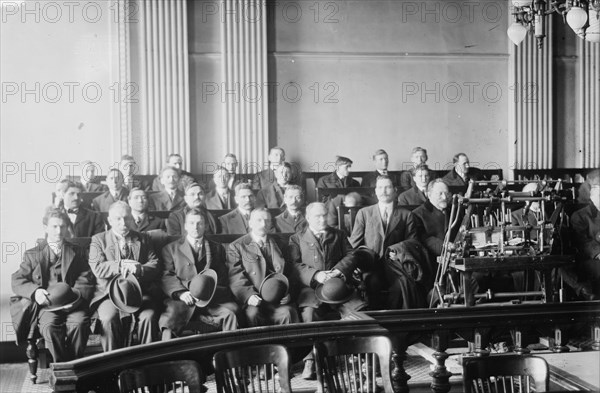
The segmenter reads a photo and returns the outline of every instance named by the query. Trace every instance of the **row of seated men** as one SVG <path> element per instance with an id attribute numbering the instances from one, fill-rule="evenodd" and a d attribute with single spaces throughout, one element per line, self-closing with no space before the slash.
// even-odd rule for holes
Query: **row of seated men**
<path id="1" fill-rule="evenodd" d="M 316 182 L 318 188 L 325 188 L 374 187 L 377 176 L 382 175 L 389 175 L 400 191 L 410 190 L 415 184 L 411 171 L 405 171 L 398 175 L 388 170 L 389 162 L 389 156 L 385 150 L 381 149 L 375 151 L 372 157 L 375 170 L 364 176 L 360 182 L 351 177 L 352 160 L 346 157 L 337 156 L 335 160 L 335 169 L 331 174 L 321 177 Z M 183 160 L 180 154 L 174 153 L 168 156 L 164 166 L 173 168 L 178 171 L 179 179 L 173 183 L 159 175 L 151 182 L 147 181 L 136 175 L 137 165 L 134 158 L 128 154 L 122 157 L 118 168 L 123 175 L 124 186 L 129 189 L 136 187 L 149 191 L 163 192 L 166 188 L 173 198 L 175 189 L 184 190 L 186 185 L 195 181 L 193 175 L 183 169 Z M 285 150 L 280 147 L 272 147 L 268 157 L 269 167 L 255 174 L 250 182 L 255 190 L 265 189 L 278 181 L 274 170 L 285 162 Z M 461 186 L 467 184 L 470 179 L 477 179 L 481 177 L 481 172 L 476 168 L 471 168 L 467 155 L 462 152 L 453 157 L 454 168 L 444 177 L 447 183 L 452 186 L 457 185 Z M 102 192 L 107 191 L 113 180 L 108 180 L 103 185 L 96 176 L 96 165 L 86 160 L 83 164 L 83 176 L 77 177 L 83 187 L 83 192 Z M 237 172 L 238 162 L 235 154 L 229 153 L 224 158 L 221 166 L 229 175 L 228 189 L 232 190 L 237 183 L 245 181 L 244 177 Z M 413 151 L 410 159 L 413 169 L 420 165 L 426 165 L 428 158 L 426 149 L 417 146 Z M 292 167 L 288 182 L 302 186 L 303 182 L 297 169 Z M 208 189 L 213 189 L 215 185 L 211 180 Z"/>
<path id="2" fill-rule="evenodd" d="M 425 189 L 426 199 L 413 213 L 399 207 L 397 187 L 390 176 L 379 175 L 375 183 L 376 204 L 360 209 L 349 237 L 328 225 L 328 209 L 320 203 L 304 210 L 302 188 L 286 185 L 283 195 L 289 227 L 281 232 L 296 232 L 288 246 L 276 243 L 269 230 L 271 218 L 266 210 L 254 208 L 252 187 L 240 183 L 233 197 L 238 206 L 231 212 L 242 216 L 237 233 L 249 233 L 230 245 L 228 252 L 214 251 L 208 245 L 202 249 L 204 233 L 217 232 L 217 224 L 207 212 L 204 187 L 191 182 L 184 187 L 186 207 L 172 212 L 165 226 L 172 220 L 182 238 L 163 249 L 160 259 L 153 251 L 151 243 L 136 230 L 144 219 L 145 191 L 133 187 L 127 198 L 129 205 L 120 200 L 108 206 L 110 230 L 105 230 L 98 214 L 79 207 L 80 186 L 68 182 L 58 212 L 61 217 L 46 217 L 44 222 L 48 237 L 46 243 L 26 253 L 21 268 L 13 277 L 13 291 L 39 307 L 40 328 L 58 362 L 81 356 L 86 328 L 75 332 L 70 329 L 78 319 L 84 326 L 89 318 L 89 311 L 62 309 L 50 312 L 51 284 L 66 282 L 72 287 L 87 279 L 87 293 L 82 286 L 81 297 L 90 300 L 91 309 L 97 312 L 103 328 L 103 347 L 108 350 L 122 346 L 126 335 L 118 321 L 123 314 L 132 311 L 140 321 L 137 326 L 141 343 L 157 339 L 161 329 L 180 330 L 179 324 L 169 325 L 180 319 L 177 308 L 196 314 L 221 326 L 232 326 L 232 313 L 236 318 L 236 326 L 298 321 L 297 304 L 303 321 L 313 320 L 322 314 L 320 307 L 343 314 L 348 310 L 424 307 L 431 280 L 435 256 L 439 255 L 447 225 L 448 185 L 442 178 L 429 183 Z M 220 312 L 229 316 L 218 321 L 219 315 L 205 315 L 211 308 L 210 302 L 201 308 L 191 292 L 191 281 L 205 269 L 208 258 L 222 254 L 221 265 L 227 267 L 226 273 L 220 275 L 222 287 L 231 292 L 234 302 Z M 583 267 L 592 271 L 590 276 L 597 281 L 600 237 L 596 202 L 572 218 L 573 227 L 581 244 Z M 116 292 L 127 293 L 128 281 L 119 283 L 114 278 L 120 275 L 137 277 L 145 296 L 166 297 L 166 301 L 152 302 L 151 308 L 140 305 L 138 310 L 117 308 L 114 297 L 106 296 L 112 281 Z M 260 290 L 265 278 L 272 273 L 283 273 L 288 279 L 289 293 L 273 305 L 262 298 Z M 89 258 L 78 264 L 81 274 L 69 272 L 65 256 L 81 253 L 64 251 L 72 246 L 64 237 L 93 237 Z M 176 280 L 182 283 L 179 292 L 164 291 L 164 280 L 169 258 L 164 253 L 178 244 L 192 252 L 192 258 L 172 257 Z M 82 234 L 77 226 L 81 214 L 89 215 L 96 224 L 78 227 L 91 229 L 95 233 Z M 597 190 L 600 185 L 597 178 L 591 181 L 591 199 L 598 198 Z M 275 171 L 283 180 L 286 166 L 283 162 Z M 282 287 L 283 280 L 275 280 L 275 289 Z M 307 291 L 298 291 L 298 282 L 303 283 Z M 52 228 L 62 234 L 51 239 Z M 71 341 L 77 338 L 82 345 L 73 345 Z M 320 242 L 321 235 L 333 243 Z M 229 227 L 224 215 L 221 226 Z M 342 261 L 352 261 L 343 270 Z M 197 266 L 199 256 L 206 260 Z M 181 276 L 187 270 L 193 277 Z M 197 246 L 194 237 L 202 240 Z M 244 209 L 250 214 L 244 218 Z"/>

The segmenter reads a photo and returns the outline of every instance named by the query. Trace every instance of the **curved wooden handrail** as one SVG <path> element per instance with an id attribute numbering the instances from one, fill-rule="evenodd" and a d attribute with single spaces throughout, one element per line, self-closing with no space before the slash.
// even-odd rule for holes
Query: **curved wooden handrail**
<path id="1" fill-rule="evenodd" d="M 454 308 L 376 311 L 352 314 L 347 320 L 260 327 L 199 335 L 131 347 L 87 357 L 70 362 L 52 364 L 51 384 L 55 391 L 84 392 L 93 390 L 99 393 L 115 386 L 117 372 L 143 363 L 182 359 L 196 360 L 205 365 L 209 365 L 214 353 L 220 350 L 266 343 L 280 343 L 292 348 L 309 346 L 316 341 L 355 336 L 378 335 L 398 336 L 411 333 L 420 335 L 442 331 L 449 332 L 490 328 L 506 329 L 515 327 L 569 325 L 575 323 L 600 324 L 600 301 L 563 303 L 508 305 L 504 306 L 458 307 Z"/>

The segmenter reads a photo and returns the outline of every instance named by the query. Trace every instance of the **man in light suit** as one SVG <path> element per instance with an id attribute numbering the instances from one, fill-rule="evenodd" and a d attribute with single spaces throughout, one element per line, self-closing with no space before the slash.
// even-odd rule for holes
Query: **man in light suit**
<path id="1" fill-rule="evenodd" d="M 40 332 L 55 362 L 67 362 L 83 356 L 89 334 L 89 317 L 88 306 L 94 291 L 94 277 L 87 262 L 87 254 L 85 250 L 65 240 L 68 233 L 69 218 L 60 209 L 48 209 L 43 219 L 44 230 L 46 234 L 45 242 L 25 252 L 19 270 L 12 275 L 12 289 L 15 294 L 21 297 L 21 301 L 27 303 L 36 309 L 38 317 L 37 321 Z M 60 283 L 65 283 L 80 292 L 82 301 L 74 304 L 72 308 L 52 310 L 51 298 L 48 289 Z M 23 325 L 36 322 L 24 319 L 24 314 L 14 311 L 19 309 L 19 302 L 15 302 L 11 298 L 11 314 L 16 331 L 28 331 L 32 327 Z"/>
<path id="2" fill-rule="evenodd" d="M 149 239 L 146 235 L 130 230 L 132 223 L 131 208 L 124 202 L 120 201 L 114 203 L 109 210 L 108 220 L 112 229 L 96 235 L 91 240 L 89 264 L 96 278 L 97 283 L 94 297 L 91 304 L 91 310 L 97 309 L 99 319 L 102 325 L 102 332 L 101 339 L 103 350 L 108 351 L 121 348 L 125 345 L 126 334 L 122 321 L 122 313 L 115 307 L 108 294 L 108 283 L 117 275 L 133 274 L 139 280 L 142 289 L 143 299 L 142 305 L 139 311 L 132 315 L 138 322 L 138 335 L 140 343 L 149 343 L 158 340 L 158 310 L 162 302 L 162 293 L 159 286 L 159 280 L 162 270 L 159 260 Z"/>
<path id="3" fill-rule="evenodd" d="M 214 188 L 206 195 L 205 203 L 208 210 L 229 210 L 234 208 L 237 206 L 235 202 L 235 194 L 234 190 L 229 188 L 230 178 L 231 176 L 225 168 L 218 167 L 213 176 Z"/>
<path id="4" fill-rule="evenodd" d="M 128 196 L 129 190 L 124 185 L 124 178 L 122 173 L 117 169 L 111 169 L 108 173 L 106 179 L 106 183 L 108 187 L 108 191 L 107 191 L 93 199 L 92 203 L 92 207 L 95 211 L 102 212 L 107 212 L 110 206 L 117 201 L 126 201 Z"/>
<path id="5" fill-rule="evenodd" d="M 400 206 L 421 205 L 427 201 L 427 186 L 430 180 L 429 169 L 426 165 L 422 164 L 415 167 L 410 170 L 414 184 L 410 189 L 400 194 L 398 198 L 398 203 Z"/>
<path id="6" fill-rule="evenodd" d="M 350 176 L 350 169 L 353 163 L 353 161 L 346 157 L 338 156 L 337 155 L 335 163 L 335 171 L 328 175 L 322 177 L 318 179 L 316 187 L 319 188 L 339 188 L 360 187 L 360 183 L 351 177 Z"/>
<path id="7" fill-rule="evenodd" d="M 234 299 L 229 288 L 229 279 L 225 251 L 222 245 L 208 240 L 204 237 L 205 227 L 205 220 L 203 212 L 197 209 L 192 209 L 186 213 L 185 222 L 186 236 L 165 246 L 162 251 L 164 266 L 162 276 L 162 289 L 169 298 L 165 301 L 167 308 L 160 317 L 159 324 L 160 329 L 169 329 L 178 334 L 191 319 L 200 320 L 208 324 L 215 325 L 224 331 L 237 329 L 239 308 Z M 217 274 L 217 289 L 209 304 L 203 307 L 198 307 L 189 289 L 190 281 L 205 269 L 213 269 Z"/>
<path id="8" fill-rule="evenodd" d="M 174 211 L 183 208 L 185 204 L 184 197 L 184 193 L 178 188 L 179 184 L 179 174 L 178 170 L 170 166 L 166 166 L 161 171 L 160 175 L 161 183 L 163 186 L 163 191 L 151 194 L 149 200 L 148 209 L 151 211 Z"/>
<path id="9" fill-rule="evenodd" d="M 186 186 L 194 182 L 195 181 L 191 173 L 183 170 L 183 159 L 181 155 L 176 153 L 172 153 L 168 155 L 167 160 L 165 165 L 173 168 L 178 171 L 179 178 L 178 189 L 183 192 Z M 165 188 L 161 181 L 161 177 L 160 175 L 153 179 L 152 188 L 151 186 L 152 191 L 164 191 Z"/>
<path id="10" fill-rule="evenodd" d="M 256 199 L 253 191 L 250 185 L 246 183 L 241 183 L 236 186 L 235 197 L 237 208 L 219 218 L 221 230 L 221 233 L 226 234 L 246 234 L 249 230 L 249 226 L 250 214 L 255 207 Z"/>
<path id="11" fill-rule="evenodd" d="M 275 182 L 260 190 L 257 195 L 257 206 L 276 209 L 281 208 L 284 203 L 284 195 L 286 187 L 290 184 L 292 169 L 291 165 L 286 162 L 278 166 L 274 171 L 276 179 Z"/>
<path id="12" fill-rule="evenodd" d="M 79 184 L 68 181 L 60 183 L 64 211 L 69 219 L 67 223 L 70 237 L 90 237 L 105 230 L 104 221 L 99 213 L 81 207 L 81 198 L 80 200 L 81 189 Z"/>
<path id="13" fill-rule="evenodd" d="M 296 185 L 288 185 L 285 191 L 284 199 L 286 210 L 275 218 L 274 225 L 276 232 L 285 233 L 291 233 L 303 231 L 308 225 L 303 213 L 304 199 L 304 193 L 301 187 Z"/>
<path id="14" fill-rule="evenodd" d="M 186 187 L 184 199 L 186 203 L 186 206 L 170 214 L 166 222 L 167 231 L 168 235 L 175 236 L 179 236 L 185 233 L 185 214 L 192 209 L 198 209 L 204 212 L 206 221 L 207 222 L 206 233 L 214 234 L 218 233 L 218 227 L 215 219 L 206 209 L 204 201 L 205 199 L 205 191 L 202 185 L 195 183 L 191 183 Z"/>
<path id="15" fill-rule="evenodd" d="M 132 211 L 132 216 L 133 220 L 132 229 L 137 232 L 146 232 L 154 230 L 161 230 L 166 231 L 165 220 L 148 213 L 148 198 L 145 191 L 139 188 L 134 188 L 129 192 L 128 201 Z"/>
<path id="16" fill-rule="evenodd" d="M 377 177 L 384 175 L 390 176 L 390 177 L 396 186 L 398 185 L 397 178 L 388 172 L 389 159 L 388 155 L 386 151 L 382 149 L 377 149 L 372 157 L 376 170 L 365 175 L 362 179 L 361 183 L 361 187 L 375 188 Z"/>
<path id="17" fill-rule="evenodd" d="M 255 174 L 252 184 L 253 189 L 258 190 L 265 188 L 276 181 L 275 172 L 274 174 L 275 169 L 285 161 L 285 152 L 283 148 L 279 147 L 274 147 L 270 149 L 268 159 L 269 163 L 269 167 Z"/>
<path id="18" fill-rule="evenodd" d="M 375 191 L 378 201 L 376 205 L 365 207 L 358 211 L 350 240 L 351 245 L 355 248 L 365 246 L 373 251 L 378 255 L 378 259 L 364 278 L 369 298 L 369 303 L 372 308 L 379 308 L 383 306 L 383 301 L 379 295 L 379 288 L 387 276 L 390 293 L 387 302 L 387 309 L 395 309 L 400 302 L 401 291 L 400 280 L 396 280 L 396 273 L 386 263 L 386 257 L 385 253 L 388 247 L 395 244 L 408 239 L 417 239 L 416 223 L 411 212 L 407 210 L 399 208 L 396 203 L 397 193 L 392 181 L 388 176 L 380 176 L 377 180 Z"/>
<path id="19" fill-rule="evenodd" d="M 252 211 L 249 224 L 251 232 L 230 244 L 227 254 L 230 287 L 239 304 L 243 305 L 249 327 L 294 323 L 298 321 L 298 316 L 295 308 L 292 304 L 290 294 L 286 295 L 278 304 L 267 303 L 261 298 L 259 290 L 262 282 L 270 273 L 279 273 L 289 277 L 291 267 L 285 260 L 280 247 L 272 237 L 268 235 L 268 230 L 271 220 L 268 210 L 260 208 Z"/>

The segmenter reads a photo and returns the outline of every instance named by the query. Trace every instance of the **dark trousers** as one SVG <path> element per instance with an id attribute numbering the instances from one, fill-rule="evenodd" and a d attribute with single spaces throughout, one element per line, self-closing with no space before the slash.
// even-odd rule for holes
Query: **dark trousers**
<path id="1" fill-rule="evenodd" d="M 159 324 L 160 329 L 169 329 L 179 335 L 181 332 L 190 321 L 199 321 L 219 328 L 224 331 L 236 330 L 239 326 L 238 319 L 239 307 L 235 302 L 225 302 L 221 304 L 210 304 L 206 307 L 189 306 L 180 300 L 169 299 L 165 300 L 166 310 L 160 315 Z"/>
<path id="2" fill-rule="evenodd" d="M 124 319 L 128 318 L 132 318 L 131 323 L 137 322 L 137 332 L 140 343 L 150 343 L 158 340 L 159 333 L 158 324 L 158 313 L 155 306 L 151 300 L 145 298 L 139 311 L 134 314 L 125 315 L 116 308 L 110 299 L 106 298 L 98 307 L 98 317 L 101 321 L 102 327 L 101 341 L 103 349 L 105 352 L 124 347 L 129 336 L 130 332 L 125 330 L 124 323 Z"/>
<path id="3" fill-rule="evenodd" d="M 292 305 L 280 305 L 276 306 L 263 302 L 260 306 L 256 307 L 247 305 L 245 310 L 248 326 L 252 327 L 272 325 L 281 325 L 299 322 L 299 318 L 295 307 Z"/>
<path id="4" fill-rule="evenodd" d="M 67 311 L 47 311 L 43 309 L 40 312 L 38 322 L 40 332 L 55 362 L 64 362 L 83 357 L 84 352 L 89 334 L 89 317 L 86 309 L 80 309 L 69 312 Z"/>

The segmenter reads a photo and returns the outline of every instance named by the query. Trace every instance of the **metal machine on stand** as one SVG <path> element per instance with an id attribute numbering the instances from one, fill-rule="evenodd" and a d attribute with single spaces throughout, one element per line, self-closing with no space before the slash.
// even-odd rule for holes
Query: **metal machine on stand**
<path id="1" fill-rule="evenodd" d="M 460 305 L 469 307 L 480 303 L 485 304 L 510 301 L 515 303 L 535 301 L 544 303 L 562 301 L 562 279 L 553 279 L 553 270 L 575 263 L 575 255 L 567 255 L 568 249 L 564 227 L 568 225 L 568 217 L 564 211 L 564 204 L 574 201 L 574 190 L 561 190 L 561 182 L 539 181 L 537 191 L 531 192 L 510 191 L 510 187 L 521 187 L 530 181 L 471 181 L 465 196 L 453 195 L 449 224 L 444 241 L 442 254 L 438 258 L 438 265 L 431 305 L 445 307 Z M 475 293 L 476 277 L 483 275 L 519 271 L 535 275 L 535 284 L 530 288 L 526 286 L 510 291 L 495 293 L 489 289 L 484 293 Z M 515 214 L 522 217 L 520 225 L 515 225 Z"/>

